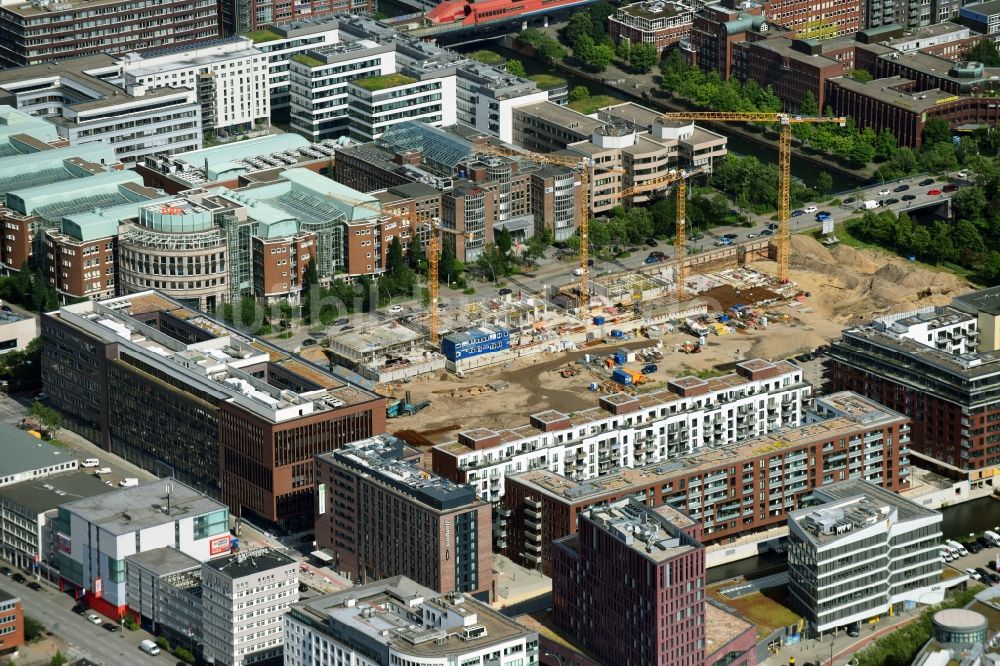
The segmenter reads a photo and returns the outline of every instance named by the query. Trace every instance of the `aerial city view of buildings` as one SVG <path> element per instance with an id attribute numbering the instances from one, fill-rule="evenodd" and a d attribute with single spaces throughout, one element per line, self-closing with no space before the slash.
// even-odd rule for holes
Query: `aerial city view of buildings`
<path id="1" fill-rule="evenodd" d="M 677 666 L 991 664 L 1000 659 L 1000 199 L 1000 1 L 629 0 L 423 0 L 277 3 L 246 0 L 151 3 L 138 0 L 0 0 L 0 658 L 8 663 L 131 666 L 158 659 L 223 666 Z"/>

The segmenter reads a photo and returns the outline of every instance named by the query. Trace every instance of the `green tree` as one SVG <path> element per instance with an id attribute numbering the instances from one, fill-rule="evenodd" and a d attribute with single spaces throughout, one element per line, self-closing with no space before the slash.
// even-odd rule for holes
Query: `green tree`
<path id="1" fill-rule="evenodd" d="M 634 70 L 640 73 L 647 73 L 654 67 L 658 59 L 658 52 L 656 47 L 653 43 L 640 42 L 632 47 L 628 55 L 628 61 Z"/>
<path id="2" fill-rule="evenodd" d="M 563 29 L 563 35 L 571 46 L 576 50 L 581 40 L 585 37 L 592 41 L 595 39 L 593 35 L 594 30 L 589 11 L 585 10 L 577 10 L 571 16 L 567 24 Z"/>
<path id="3" fill-rule="evenodd" d="M 952 133 L 948 122 L 939 116 L 930 116 L 927 120 L 922 131 L 922 136 L 925 149 L 944 142 L 950 143 L 952 139 Z"/>
<path id="4" fill-rule="evenodd" d="M 25 641 L 30 642 L 40 638 L 44 636 L 46 631 L 44 625 L 40 622 L 33 618 L 26 616 L 24 618 L 24 631 Z"/>
<path id="5" fill-rule="evenodd" d="M 608 36 L 608 18 L 617 12 L 617 7 L 609 2 L 600 1 L 590 5 L 587 9 L 590 15 L 592 31 L 591 35 L 596 42 L 600 42 L 604 38 Z"/>
<path id="6" fill-rule="evenodd" d="M 583 34 L 572 44 L 573 54 L 574 57 L 583 63 L 590 64 L 596 46 L 592 38 L 587 34 Z"/>
<path id="7" fill-rule="evenodd" d="M 971 48 L 966 55 L 966 59 L 973 61 L 980 62 L 988 67 L 995 67 L 1000 66 L 1000 54 L 994 41 L 988 38 L 984 37 Z"/>
<path id="8" fill-rule="evenodd" d="M 422 267 L 423 263 L 426 259 L 422 243 L 418 238 L 414 237 L 409 244 L 407 252 L 407 260 L 409 267 L 415 271 L 422 271 Z"/>
<path id="9" fill-rule="evenodd" d="M 526 77 L 527 73 L 523 64 L 519 59 L 511 59 L 506 62 L 506 71 L 512 75 L 522 77 Z"/>
<path id="10" fill-rule="evenodd" d="M 62 417 L 58 411 L 43 404 L 41 401 L 33 401 L 28 413 L 37 418 L 43 426 L 51 430 L 58 430 L 62 424 Z"/>
<path id="11" fill-rule="evenodd" d="M 803 115 L 810 116 L 814 116 L 819 115 L 819 107 L 814 93 L 810 90 L 806 90 L 802 97 L 799 108 L 799 112 Z"/>
<path id="12" fill-rule="evenodd" d="M 949 141 L 945 142 L 938 142 L 924 148 L 921 152 L 919 159 L 924 170 L 931 172 L 940 172 L 951 171 L 958 167 L 958 163 L 953 144 Z"/>
<path id="13" fill-rule="evenodd" d="M 567 54 L 566 49 L 560 44 L 549 37 L 537 48 L 544 61 L 551 63 L 555 61 L 564 59 Z"/>
<path id="14" fill-rule="evenodd" d="M 868 70 L 862 69 L 854 69 L 850 75 L 854 79 L 859 81 L 866 82 L 872 81 L 874 78 L 872 74 Z"/>
<path id="15" fill-rule="evenodd" d="M 624 62 L 628 62 L 631 49 L 631 42 L 627 39 L 621 39 L 616 46 L 615 51 L 618 58 Z"/>
<path id="16" fill-rule="evenodd" d="M 957 257 L 958 262 L 963 265 L 970 265 L 979 260 L 986 249 L 983 239 L 979 231 L 972 222 L 962 219 L 955 223 L 950 235 Z"/>
<path id="17" fill-rule="evenodd" d="M 876 160 L 883 161 L 887 161 L 893 156 L 897 149 L 897 140 L 891 131 L 887 128 L 883 128 L 877 135 L 874 145 L 875 146 Z"/>
<path id="18" fill-rule="evenodd" d="M 826 171 L 822 171 L 817 174 L 816 181 L 816 190 L 821 194 L 829 194 L 833 188 L 833 177 Z"/>
<path id="19" fill-rule="evenodd" d="M 974 221 L 980 221 L 987 204 L 985 193 L 982 188 L 974 185 L 972 186 L 964 187 L 953 193 L 951 200 L 951 204 L 956 218 Z"/>
<path id="20" fill-rule="evenodd" d="M 439 268 L 439 280 L 444 283 L 448 284 L 454 279 L 458 277 L 458 273 L 456 269 L 456 258 L 453 250 L 450 244 L 445 244 L 441 252 L 438 266 Z"/>
<path id="21" fill-rule="evenodd" d="M 183 647 L 179 646 L 175 648 L 173 653 L 175 657 L 187 664 L 195 664 L 195 658 L 193 654 L 188 650 Z"/>
<path id="22" fill-rule="evenodd" d="M 505 257 L 510 257 L 513 246 L 513 239 L 510 230 L 503 226 L 495 235 L 495 244 L 500 253 Z"/>
<path id="23" fill-rule="evenodd" d="M 590 51 L 590 58 L 586 61 L 592 68 L 599 72 L 604 72 L 614 59 L 614 48 L 605 44 L 598 44 Z"/>
<path id="24" fill-rule="evenodd" d="M 68 661 L 66 657 L 60 652 L 62 651 L 57 651 L 49 661 L 50 666 L 64 666 Z"/>
<path id="25" fill-rule="evenodd" d="M 390 242 L 387 255 L 386 264 L 386 272 L 391 275 L 396 277 L 409 270 L 404 258 L 401 242 L 398 236 L 394 236 Z"/>
<path id="26" fill-rule="evenodd" d="M 24 350 L 8 352 L 0 357 L 0 377 L 8 382 L 10 392 L 34 389 L 42 386 L 41 375 L 41 338 L 39 337 L 28 343 Z"/>
<path id="27" fill-rule="evenodd" d="M 571 89 L 568 94 L 568 98 L 570 102 L 573 102 L 589 98 L 590 94 L 589 90 L 585 86 L 579 85 Z"/>

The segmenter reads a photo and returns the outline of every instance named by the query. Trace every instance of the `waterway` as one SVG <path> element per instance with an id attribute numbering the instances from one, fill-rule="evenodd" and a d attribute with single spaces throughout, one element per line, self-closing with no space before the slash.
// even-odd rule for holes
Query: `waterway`
<path id="1" fill-rule="evenodd" d="M 551 74 L 566 79 L 569 89 L 579 85 L 586 86 L 592 95 L 609 95 L 623 100 L 622 90 L 610 86 L 584 79 L 566 71 L 555 69 L 539 61 L 527 58 L 502 46 L 498 39 L 464 44 L 449 47 L 463 53 L 468 53 L 482 49 L 494 51 L 506 59 L 517 59 L 522 62 L 528 75 L 541 74 Z M 764 162 L 777 163 L 777 151 L 769 146 L 760 144 L 736 135 L 728 135 L 728 151 L 740 155 L 753 155 Z M 810 186 L 815 185 L 816 178 L 822 170 L 814 165 L 796 158 L 793 153 L 792 168 L 793 176 Z M 847 191 L 856 187 L 861 181 L 851 179 L 836 171 L 828 171 L 832 178 L 835 192 Z M 447 35 L 438 40 L 447 45 Z"/>
<path id="2" fill-rule="evenodd" d="M 970 533 L 977 533 L 1000 526 L 1000 501 L 987 497 L 945 507 L 942 511 L 943 516 L 942 529 L 944 539 L 967 540 Z M 782 571 L 786 568 L 786 555 L 768 552 L 758 556 L 710 568 L 707 573 L 707 582 L 713 583 L 741 576 L 754 578 Z"/>

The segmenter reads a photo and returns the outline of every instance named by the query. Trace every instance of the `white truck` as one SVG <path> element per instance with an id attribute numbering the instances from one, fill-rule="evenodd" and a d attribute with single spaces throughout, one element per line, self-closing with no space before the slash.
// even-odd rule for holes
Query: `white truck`
<path id="1" fill-rule="evenodd" d="M 123 488 L 130 487 L 134 487 L 139 485 L 139 482 L 138 478 L 130 477 L 126 477 L 121 480 L 118 485 Z"/>
<path id="2" fill-rule="evenodd" d="M 139 648 L 143 651 L 152 656 L 158 655 L 161 651 L 159 646 L 153 641 L 149 639 L 145 639 L 139 644 Z"/>

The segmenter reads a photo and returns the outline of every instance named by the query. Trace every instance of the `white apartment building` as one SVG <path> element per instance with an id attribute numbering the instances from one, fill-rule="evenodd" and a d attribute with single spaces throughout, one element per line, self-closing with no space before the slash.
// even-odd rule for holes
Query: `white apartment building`
<path id="1" fill-rule="evenodd" d="M 254 43 L 254 47 L 266 54 L 268 65 L 268 83 L 271 109 L 287 109 L 290 104 L 290 64 L 292 55 L 311 49 L 319 49 L 339 43 L 340 39 L 337 19 L 307 19 L 252 32 L 247 35 Z"/>
<path id="2" fill-rule="evenodd" d="M 298 601 L 298 563 L 278 551 L 266 549 L 255 549 L 202 564 L 202 625 L 204 656 L 209 662 L 221 666 L 241 666 L 282 656 L 284 642 L 284 617 L 290 606 Z"/>
<path id="3" fill-rule="evenodd" d="M 370 40 L 360 40 L 323 47 L 292 55 L 290 59 L 290 80 L 291 126 L 314 141 L 347 134 L 349 115 L 348 83 L 353 80 L 392 74 L 396 70 L 395 52 L 392 45 L 380 44 Z"/>
<path id="4" fill-rule="evenodd" d="M 917 310 L 888 316 L 876 320 L 871 324 L 874 328 L 896 337 L 909 339 L 936 350 L 958 355 L 976 353 L 979 346 L 979 335 L 977 315 L 948 306 L 931 306 Z"/>
<path id="5" fill-rule="evenodd" d="M 270 74 L 267 54 L 253 47 L 253 42 L 245 37 L 235 37 L 230 39 L 201 46 L 194 45 L 186 49 L 174 49 L 147 54 L 129 53 L 119 58 L 126 88 L 133 91 L 141 88 L 154 89 L 166 86 L 188 88 L 196 91 L 201 107 L 202 131 L 217 131 L 249 130 L 256 124 L 267 124 L 270 117 Z"/>
<path id="6" fill-rule="evenodd" d="M 538 634 L 528 630 L 486 605 L 460 593 L 441 595 L 405 577 L 399 576 L 296 604 L 285 617 L 285 666 L 455 666 L 537 666 L 539 662 Z"/>
<path id="7" fill-rule="evenodd" d="M 128 86 L 121 83 L 121 64 L 110 55 L 96 55 L 0 71 L 0 102 L 32 115 L 43 117 L 55 126 L 58 134 L 74 145 L 97 142 L 113 147 L 117 159 L 129 167 L 142 162 L 146 156 L 161 153 L 174 153 L 200 149 L 202 145 L 201 109 L 196 90 L 179 86 L 152 88 L 140 85 Z"/>
<path id="8" fill-rule="evenodd" d="M 812 493 L 821 506 L 798 510 L 788 514 L 789 537 L 788 554 L 790 589 L 795 606 L 814 630 L 820 633 L 894 611 L 899 612 L 909 604 L 934 604 L 943 601 L 945 586 L 940 579 L 943 566 L 940 553 L 942 515 L 938 511 L 926 508 L 885 489 L 860 480 L 852 480 L 815 489 Z M 961 583 L 966 578 L 958 577 L 951 584 Z"/>
<path id="9" fill-rule="evenodd" d="M 128 608 L 141 616 L 141 623 L 151 629 L 153 633 L 167 637 L 174 644 L 181 644 L 194 653 L 203 636 L 201 562 L 173 547 L 162 547 L 130 555 L 126 558 L 127 600 Z"/>
<path id="10" fill-rule="evenodd" d="M 58 567 L 65 585 L 85 595 L 91 607 L 117 620 L 127 607 L 126 557 L 148 550 L 170 546 L 200 561 L 228 554 L 230 549 L 229 512 L 226 506 L 173 479 L 169 478 L 64 504 L 59 508 L 57 531 Z"/>
<path id="11" fill-rule="evenodd" d="M 363 142 L 376 140 L 391 126 L 410 120 L 420 121 L 438 127 L 456 124 L 456 79 L 454 70 L 421 72 L 413 68 L 406 68 L 401 72 L 355 80 L 348 83 L 349 129 L 351 137 Z"/>
<path id="12" fill-rule="evenodd" d="M 569 415 L 552 410 L 530 416 L 530 424 L 501 432 L 483 428 L 460 432 L 457 441 L 432 448 L 433 472 L 455 481 L 475 486 L 482 500 L 496 502 L 504 495 L 506 475 L 542 469 L 579 481 L 602 476 L 619 469 L 665 462 L 706 448 L 724 446 L 800 425 L 812 392 L 799 367 L 786 361 L 772 362 L 756 359 L 738 363 L 735 374 L 704 380 L 692 376 L 673 379 L 665 390 L 639 396 L 622 393 L 601 397 L 599 406 Z"/>

